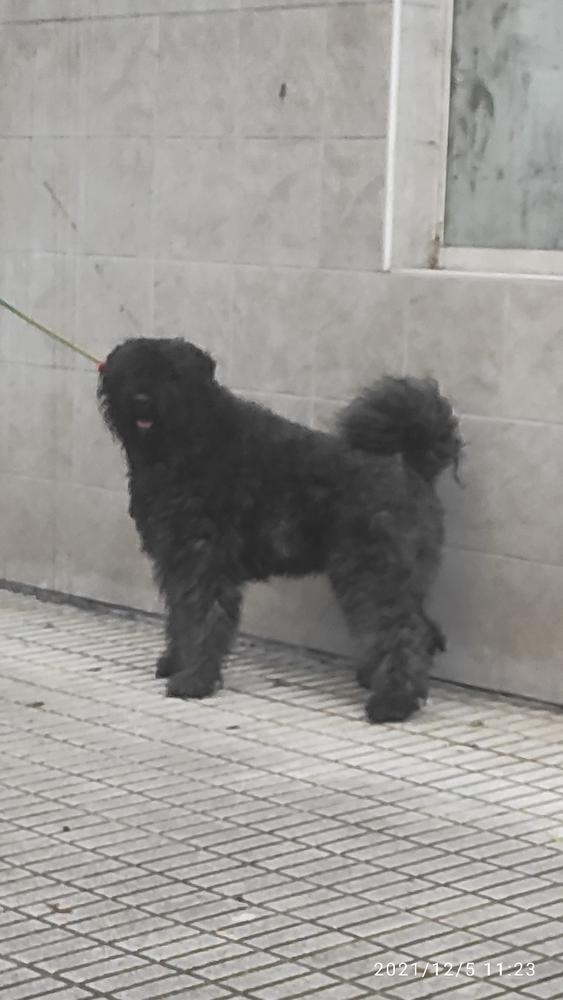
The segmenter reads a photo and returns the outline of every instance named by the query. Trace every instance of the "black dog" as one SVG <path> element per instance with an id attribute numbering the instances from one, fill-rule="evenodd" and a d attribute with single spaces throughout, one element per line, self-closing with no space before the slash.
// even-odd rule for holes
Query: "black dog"
<path id="1" fill-rule="evenodd" d="M 98 393 L 106 423 L 125 448 L 129 473 L 130 507 L 146 553 L 152 558 L 168 612 L 167 647 L 157 666 L 157 676 L 168 677 L 168 695 L 199 698 L 211 694 L 220 682 L 222 663 L 237 629 L 243 584 L 277 575 L 295 576 L 326 573 L 363 654 L 357 680 L 371 691 L 366 711 L 371 721 L 405 720 L 425 697 L 433 654 L 444 646 L 440 628 L 427 618 L 423 604 L 438 567 L 443 534 L 443 513 L 433 485 L 440 471 L 458 462 L 461 443 L 453 411 L 432 380 L 387 378 L 364 392 L 343 411 L 336 436 L 310 430 L 232 394 L 214 379 L 215 363 L 207 353 L 182 340 L 137 339 L 119 345 L 102 365 Z"/>

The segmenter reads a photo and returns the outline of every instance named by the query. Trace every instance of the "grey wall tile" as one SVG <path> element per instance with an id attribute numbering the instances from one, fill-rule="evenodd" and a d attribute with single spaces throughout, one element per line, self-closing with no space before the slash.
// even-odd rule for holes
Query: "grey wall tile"
<path id="1" fill-rule="evenodd" d="M 10 22 L 13 21 L 37 21 L 37 5 L 35 0 L 3 0 L 0 6 L 0 10 L 2 17 L 2 21 Z M 47 0 L 43 5 L 44 16 L 50 17 L 59 16 L 62 8 L 65 3 L 69 6 L 74 0 Z"/>
<path id="2" fill-rule="evenodd" d="M 231 352 L 233 280 L 232 266 L 198 263 L 189 263 L 164 261 L 156 263 L 155 272 L 154 307 L 154 335 L 160 337 L 184 337 L 209 351 L 219 364 L 218 375 L 223 378 L 228 372 Z"/>
<path id="3" fill-rule="evenodd" d="M 327 12 L 327 88 L 326 121 L 327 135 L 335 137 L 384 137 L 387 130 L 390 34 L 391 28 L 391 4 L 344 4 L 329 8 Z"/>
<path id="4" fill-rule="evenodd" d="M 313 353 L 313 335 L 315 274 L 290 269 L 277 271 L 255 268 L 239 268 L 236 273 L 233 321 L 233 349 L 230 379 L 234 388 L 257 390 L 263 392 L 291 393 L 308 396 L 311 388 Z"/>
<path id="5" fill-rule="evenodd" d="M 502 432 L 502 426 L 496 422 L 466 418 L 461 420 L 461 431 L 465 444 L 460 467 L 461 484 L 447 472 L 438 482 L 438 492 L 447 510 L 446 531 L 447 541 L 453 545 L 483 551 L 490 551 L 494 546 L 495 532 L 498 527 L 499 508 L 498 501 L 498 480 L 496 469 L 498 434 Z"/>
<path id="6" fill-rule="evenodd" d="M 502 390 L 498 404 L 500 413 L 507 416 L 553 421 L 563 424 L 563 380 L 557 373 L 563 373 L 563 284 L 558 282 L 521 282 L 513 281 L 509 284 L 505 336 L 504 334 Z"/>
<path id="7" fill-rule="evenodd" d="M 57 401 L 58 389 L 56 373 L 48 367 L 13 364 L 4 366 L 4 416 L 7 454 L 6 467 L 15 475 L 48 479 L 55 478 L 57 463 L 58 440 L 57 429 Z"/>
<path id="8" fill-rule="evenodd" d="M 319 256 L 321 174 L 319 145 L 313 141 L 243 140 L 240 147 L 238 166 L 240 191 L 237 215 L 237 262 L 247 263 L 301 266 L 316 266 Z"/>
<path id="9" fill-rule="evenodd" d="M 46 19 L 88 18 L 97 16 L 114 17 L 129 14 L 135 15 L 178 11 L 178 0 L 0 0 L 0 22 L 33 22 L 39 18 Z"/>
<path id="10" fill-rule="evenodd" d="M 83 67 L 82 100 L 83 125 L 86 134 L 106 136 L 144 136 L 152 134 L 157 62 L 157 38 L 158 24 L 155 18 L 113 19 L 86 20 L 83 25 Z"/>
<path id="11" fill-rule="evenodd" d="M 12 511 L 10 506 L 14 499 L 14 488 L 8 484 L 15 484 L 15 477 L 8 467 L 7 454 L 7 434 L 4 422 L 4 416 L 6 408 L 6 399 L 4 395 L 0 400 L 0 417 L 2 421 L 0 428 L 0 487 L 8 486 L 7 495 L 2 494 L 0 498 L 0 514 L 2 519 L 0 523 L 0 572 L 3 579 L 7 579 L 5 563 L 6 553 L 6 542 L 12 531 Z M 0 361 L 0 378 L 5 381 L 5 364 Z"/>
<path id="12" fill-rule="evenodd" d="M 55 484 L 48 480 L 1 475 L 0 480 L 0 547 L 3 572 L 8 580 L 25 582 L 33 586 L 52 589 L 54 584 L 55 516 L 56 511 L 55 494 Z"/>
<path id="13" fill-rule="evenodd" d="M 32 206 L 33 201 L 29 193 L 33 189 L 30 162 L 30 139 L 15 138 L 0 138 L 0 216 L 2 223 L 0 230 L 0 247 L 1 251 L 28 250 L 33 248 L 34 228 L 35 221 Z"/>
<path id="14" fill-rule="evenodd" d="M 32 135 L 71 136 L 81 133 L 84 127 L 80 103 L 82 76 L 82 25 L 78 22 L 54 22 L 24 29 L 29 32 L 30 28 L 38 32 L 36 55 L 33 70 L 34 85 Z M 100 59 L 98 71 L 104 63 Z"/>
<path id="15" fill-rule="evenodd" d="M 497 430 L 496 473 L 498 478 L 497 521 L 494 550 L 511 555 L 563 565 L 563 534 L 561 530 L 561 512 L 563 508 L 563 425 L 522 424 L 510 422 Z"/>
<path id="16" fill-rule="evenodd" d="M 38 29 L 20 25 L 9 25 L 2 29 L 2 62 L 3 96 L 0 106 L 0 136 L 30 135 L 32 130 L 34 67 L 38 38 L 40 33 Z"/>
<path id="17" fill-rule="evenodd" d="M 151 140 L 130 138 L 108 139 L 85 139 L 82 150 L 84 181 L 84 215 L 80 229 L 80 241 L 82 250 L 88 253 L 134 256 L 148 256 L 152 246 L 151 211 L 153 158 L 153 146 Z"/>
<path id="18" fill-rule="evenodd" d="M 234 131 L 237 84 L 238 54 L 238 14 L 215 13 L 178 18 L 162 19 L 160 27 L 159 52 L 157 129 L 160 134 L 170 136 L 196 135 L 211 136 L 225 136 Z"/>
<path id="19" fill-rule="evenodd" d="M 27 195 L 28 212 L 32 213 L 31 226 L 31 247 L 37 251 L 56 252 L 60 253 L 75 251 L 80 239 L 80 211 L 79 206 L 82 141 L 76 138 L 40 137 L 31 139 L 29 153 L 29 185 Z"/>
<path id="20" fill-rule="evenodd" d="M 161 142 L 156 154 L 155 209 L 155 244 L 157 256 L 193 260 L 223 261 L 231 258 L 233 239 L 233 216 L 235 197 L 235 185 L 233 178 L 235 148 L 233 141 L 216 139 L 169 139 Z"/>
<path id="21" fill-rule="evenodd" d="M 58 23 L 7 24 L 3 29 L 2 40 L 3 99 L 0 103 L 0 135 L 75 135 L 79 129 L 79 100 L 81 71 L 80 60 L 80 27 L 78 23 Z"/>
<path id="22" fill-rule="evenodd" d="M 316 284 L 318 320 L 315 330 L 314 385 L 315 397 L 345 400 L 382 374 L 401 373 L 404 355 L 404 331 L 402 311 L 403 283 L 392 276 L 380 274 L 360 274 L 352 272 L 326 272 L 318 276 Z"/>
<path id="23" fill-rule="evenodd" d="M 81 257 L 78 262 L 77 329 L 83 345 L 101 360 L 118 342 L 131 337 L 146 336 L 150 334 L 152 325 L 152 267 L 149 261 L 90 257 Z M 76 367 L 92 369 L 89 361 L 73 355 L 72 364 Z M 66 364 L 72 363 L 67 357 Z"/>
<path id="24" fill-rule="evenodd" d="M 155 592 L 151 581 L 149 561 L 141 554 L 134 526 L 127 513 L 127 498 L 125 494 L 92 487 L 65 484 L 57 487 L 56 495 L 57 515 L 55 568 L 55 586 L 57 590 L 113 603 L 137 607 L 156 606 Z M 88 559 L 84 559 L 84 552 L 88 552 Z"/>
<path id="25" fill-rule="evenodd" d="M 563 427 L 558 425 L 465 418 L 462 428 L 467 445 L 463 466 L 464 489 L 460 491 L 452 486 L 445 487 L 449 511 L 448 536 L 453 544 L 486 552 L 563 565 L 563 537 L 559 527 L 563 498 Z"/>
<path id="26" fill-rule="evenodd" d="M 0 309 L 0 360 L 15 362 L 28 361 L 40 364 L 53 364 L 54 352 L 52 341 L 24 325 L 22 321 L 4 309 Z M 22 253 L 3 253 L 0 259 L 0 271 L 3 295 L 9 303 L 22 310 L 28 312 L 30 307 L 30 280 L 29 276 L 30 262 L 29 255 Z"/>
<path id="27" fill-rule="evenodd" d="M 408 341 L 407 362 L 409 371 L 418 375 L 430 374 L 437 378 L 447 393 L 451 394 L 456 406 L 465 412 L 492 415 L 498 412 L 503 360 L 503 332 L 506 304 L 507 286 L 505 282 L 486 279 L 455 277 L 442 277 L 437 275 L 411 279 L 409 283 L 406 319 Z"/>
<path id="28" fill-rule="evenodd" d="M 354 652 L 354 647 L 337 604 L 326 580 L 322 578 L 306 578 L 301 580 L 291 581 L 278 579 L 269 584 L 250 585 L 245 594 L 241 628 L 249 633 L 287 642 L 296 645 L 349 655 Z"/>
<path id="29" fill-rule="evenodd" d="M 126 467 L 124 457 L 118 444 L 112 439 L 99 411 L 96 394 L 98 377 L 96 371 L 69 370 L 64 372 L 59 380 L 58 421 L 60 439 L 58 481 L 85 486 L 93 486 L 120 492 L 126 490 Z"/>
<path id="30" fill-rule="evenodd" d="M 263 9 L 267 9 L 280 6 L 278 0 L 242 0 L 241 4 L 242 8 Z M 330 7 L 337 3 L 357 3 L 359 0 L 327 0 L 311 0 L 311 7 Z M 303 0 L 284 0 L 283 9 L 290 9 L 303 6 Z M 389 4 L 390 0 L 370 0 L 375 5 L 385 5 Z"/>
<path id="31" fill-rule="evenodd" d="M 200 12 L 209 12 L 238 9 L 239 0 L 184 0 L 180 3 L 176 0 L 90 0 L 98 14 L 115 16 L 119 14 L 170 14 L 177 18 L 189 14 Z"/>
<path id="32" fill-rule="evenodd" d="M 563 697 L 563 681 L 560 667 L 563 638 L 563 617 L 561 613 L 561 594 L 563 590 L 563 568 L 471 552 L 447 551 L 433 602 L 433 611 L 446 628 L 449 646 L 447 654 L 436 661 L 435 670 L 439 676 L 500 691 L 517 691 L 529 697 L 537 697 L 560 703 Z"/>
<path id="33" fill-rule="evenodd" d="M 9 435 L 7 427 L 7 423 L 8 411 L 10 403 L 10 393 L 6 391 L 11 374 L 11 366 L 2 359 L 0 361 L 0 379 L 4 390 L 0 397 L 0 473 L 9 475 L 11 471 L 10 464 L 10 457 L 8 449 Z M 2 317 L 0 317 L 0 340 L 3 335 L 3 326 L 1 322 Z"/>
<path id="34" fill-rule="evenodd" d="M 323 168 L 321 263 L 324 267 L 359 269 L 378 269 L 382 261 L 385 146 L 384 140 L 340 140 L 326 143 L 324 147 Z"/>
<path id="35" fill-rule="evenodd" d="M 62 138 L 44 139 L 0 138 L 0 210 L 2 221 L 0 232 L 0 250 L 68 251 L 75 248 L 77 239 L 78 201 L 80 158 L 77 140 Z"/>
<path id="36" fill-rule="evenodd" d="M 321 134 L 323 126 L 325 91 L 326 10 L 309 8 L 294 10 L 270 10 L 243 12 L 240 21 L 241 44 L 239 125 L 241 134 L 255 136 L 313 136 Z"/>
<path id="37" fill-rule="evenodd" d="M 27 310 L 31 316 L 72 341 L 81 341 L 82 333 L 77 327 L 76 298 L 76 280 L 77 264 L 76 257 L 71 254 L 34 254 L 29 257 L 27 268 Z M 53 363 L 73 367 L 76 355 L 41 332 L 18 320 L 17 326 L 13 326 L 11 342 L 13 360 L 33 364 Z"/>

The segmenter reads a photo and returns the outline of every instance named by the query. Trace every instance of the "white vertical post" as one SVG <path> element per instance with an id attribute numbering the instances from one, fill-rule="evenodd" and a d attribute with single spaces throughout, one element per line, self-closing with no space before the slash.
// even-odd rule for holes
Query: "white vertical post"
<path id="1" fill-rule="evenodd" d="M 403 0 L 392 0 L 392 17 L 389 92 L 387 127 L 387 144 L 385 190 L 385 203 L 383 237 L 383 271 L 390 271 L 392 264 L 395 186 L 396 151 L 397 143 L 398 115 L 398 102 L 400 71 L 401 39 L 402 13 Z"/>

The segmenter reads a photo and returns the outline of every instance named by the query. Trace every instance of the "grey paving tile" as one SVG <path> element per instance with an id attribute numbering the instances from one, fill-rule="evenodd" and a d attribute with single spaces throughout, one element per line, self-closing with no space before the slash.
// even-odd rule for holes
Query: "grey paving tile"
<path id="1" fill-rule="evenodd" d="M 230 1000 L 233 995 L 229 990 L 213 985 L 206 985 L 198 983 L 191 986 L 184 985 L 180 991 L 175 991 L 167 996 L 165 1000 L 183 1000 L 187 996 L 193 1000 Z"/>
<path id="2" fill-rule="evenodd" d="M 186 995 L 187 991 L 195 990 L 203 984 L 189 975 L 176 975 L 160 979 L 156 982 L 149 982 L 114 992 L 115 1000 L 163 1000 L 170 997 L 171 993 Z"/>
<path id="3" fill-rule="evenodd" d="M 253 982 L 248 978 L 244 980 L 240 978 L 232 984 L 237 988 L 241 985 L 259 1000 L 291 1000 L 298 997 L 314 997 L 314 991 L 336 984 L 328 976 L 317 972 L 304 972 L 303 974 L 290 979 L 280 977 L 280 982 L 273 982 L 263 987 Z"/>
<path id="4" fill-rule="evenodd" d="M 560 1000 L 563 921 L 560 827 L 563 775 L 559 714 L 436 686 L 431 707 L 404 726 L 369 728 L 363 721 L 359 694 L 340 663 L 241 638 L 232 656 L 222 695 L 203 704 L 166 701 L 150 673 L 161 642 L 160 624 L 63 607 L 0 593 L 0 780 L 3 791 L 0 824 L 0 872 L 4 909 L 0 911 L 0 988 L 6 1000 L 84 1000 L 95 996 L 110 1000 L 226 1000 L 243 994 L 256 1000 L 354 1000 L 379 995 L 386 1000 L 418 998 Z M 516 980 L 505 973 L 474 978 L 375 976 L 373 963 L 502 961 L 507 968 L 528 959 L 536 962 L 534 978 Z"/>
<path id="5" fill-rule="evenodd" d="M 7 985 L 2 991 L 2 996 L 8 1000 L 35 1000 L 35 998 L 42 997 L 49 994 L 53 994 L 57 987 L 61 987 L 61 981 L 46 975 L 12 985 Z"/>
<path id="6" fill-rule="evenodd" d="M 6 966 L 3 970 L 0 966 L 0 990 L 6 990 L 11 987 L 39 979 L 39 973 L 31 970 L 25 967 L 14 966 L 10 967 L 7 963 L 2 963 Z"/>
<path id="7" fill-rule="evenodd" d="M 273 966 L 279 967 L 275 956 L 258 950 L 244 949 L 239 950 L 226 946 L 222 955 L 219 949 L 210 949 L 191 957 L 186 964 L 186 968 L 197 969 L 199 974 L 206 979 L 213 981 L 229 980 L 235 975 L 245 972 L 260 973 L 259 978 L 264 977 L 268 982 L 269 978 L 268 970 Z M 178 960 L 175 964 L 179 964 Z"/>

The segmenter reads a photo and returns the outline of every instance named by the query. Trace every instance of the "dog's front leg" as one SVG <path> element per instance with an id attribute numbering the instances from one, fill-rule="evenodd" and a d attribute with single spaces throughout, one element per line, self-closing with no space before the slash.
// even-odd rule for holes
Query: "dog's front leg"
<path id="1" fill-rule="evenodd" d="M 168 580 L 165 592 L 169 618 L 168 625 L 168 649 L 159 662 L 158 673 L 163 676 L 163 666 L 168 675 L 167 694 L 172 697 L 199 698 L 212 694 L 220 683 L 222 664 L 233 639 L 238 625 L 241 601 L 240 588 L 223 574 L 196 574 L 174 580 Z"/>

